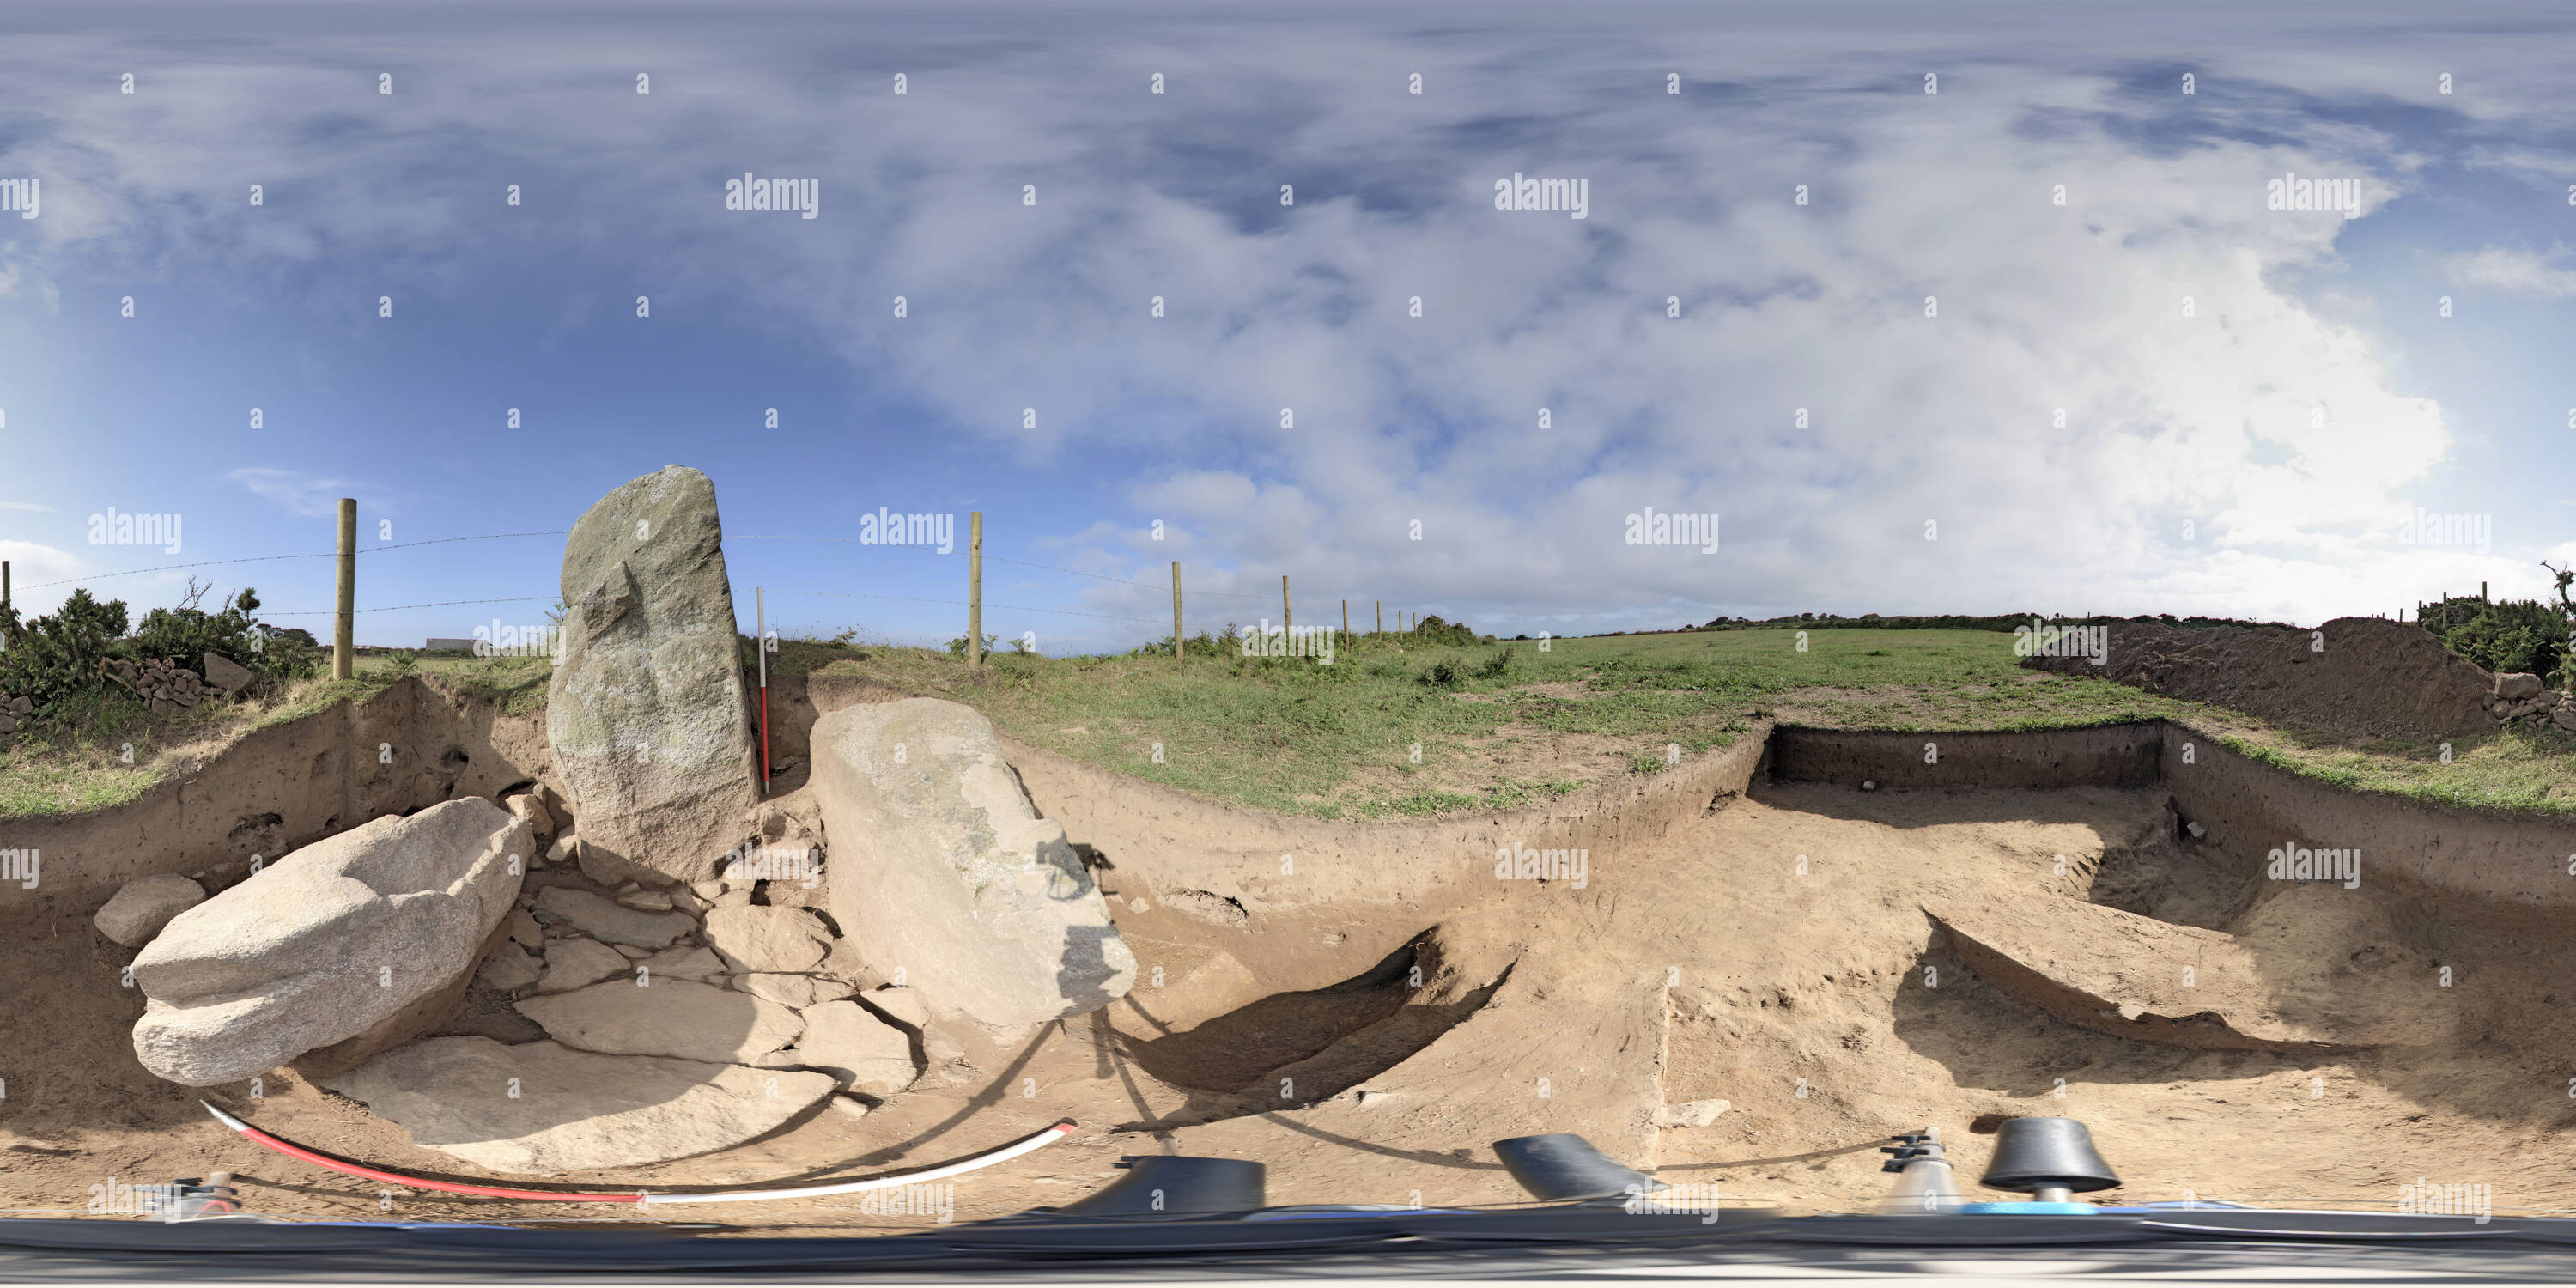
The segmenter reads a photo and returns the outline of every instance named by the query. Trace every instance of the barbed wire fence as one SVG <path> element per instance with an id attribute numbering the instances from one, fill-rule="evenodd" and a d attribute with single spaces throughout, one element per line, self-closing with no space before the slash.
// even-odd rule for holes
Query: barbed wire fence
<path id="1" fill-rule="evenodd" d="M 1185 613 L 1180 564 L 1174 562 L 1172 584 L 1163 586 L 1107 574 L 977 551 L 969 554 L 970 596 L 958 599 L 795 587 L 756 586 L 756 591 L 815 599 L 861 599 L 892 603 L 930 604 L 965 608 L 970 623 L 979 621 L 982 609 L 1160 626 L 1162 619 L 1057 607 L 995 603 L 982 599 L 979 563 L 990 562 L 1173 595 L 1172 636 L 1176 648 L 1184 638 Z M 31 584 L 27 590 L 77 586 L 129 577 L 283 561 L 359 558 L 398 550 L 481 541 L 569 536 L 568 529 L 454 536 L 322 552 L 238 557 L 107 571 Z M 508 604 L 562 604 L 559 594 L 493 597 L 388 605 L 357 604 L 353 576 L 349 602 L 333 609 L 255 609 L 259 619 L 324 618 L 451 607 Z M 723 542 L 788 541 L 859 545 L 883 551 L 906 550 L 945 555 L 933 545 L 879 539 L 797 534 L 746 534 L 723 537 Z M 1208 598 L 1239 601 L 1267 601 L 1273 597 L 1263 593 L 1192 589 L 1186 599 Z M 1279 602 L 1283 626 L 1294 616 L 1284 576 Z M 1374 601 L 1377 619 L 1368 630 L 1383 631 L 1383 601 Z M 1347 629 L 1349 600 L 1341 600 L 1343 628 Z M 969 653 L 981 655 L 981 641 L 969 639 Z M 1403 629 L 1404 611 L 1398 610 L 1398 629 Z"/>

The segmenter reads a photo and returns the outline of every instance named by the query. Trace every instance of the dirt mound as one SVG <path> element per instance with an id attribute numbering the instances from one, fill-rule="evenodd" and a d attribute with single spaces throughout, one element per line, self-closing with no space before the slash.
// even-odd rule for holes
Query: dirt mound
<path id="1" fill-rule="evenodd" d="M 2169 696 L 2231 708 L 2280 724 L 2346 736 L 2450 738 L 2489 731 L 2495 723 L 2484 709 L 2492 694 L 2493 675 L 2451 652 L 2420 627 L 2381 619 L 2343 618 L 2313 630 L 2279 627 L 2187 627 L 2151 622 L 2110 621 L 2106 664 L 2096 667 L 2089 657 L 2031 657 L 2023 665 L 2061 673 L 2105 678 Z"/>

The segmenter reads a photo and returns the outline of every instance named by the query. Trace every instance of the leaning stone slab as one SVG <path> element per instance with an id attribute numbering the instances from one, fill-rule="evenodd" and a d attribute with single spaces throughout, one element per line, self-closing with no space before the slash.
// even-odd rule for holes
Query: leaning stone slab
<path id="1" fill-rule="evenodd" d="M 1017 1026 L 1086 1013 L 1126 994 L 1136 968 L 1096 886 L 1057 822 L 1038 818 L 1014 770 L 1005 762 L 990 722 L 967 706 L 931 698 L 843 707 L 813 726 L 813 789 L 834 847 L 829 908 L 845 939 L 879 977 L 906 979 L 933 1011 L 959 1011 L 992 1026 Z"/>
<path id="2" fill-rule="evenodd" d="M 482 1036 L 427 1038 L 387 1053 L 322 1085 L 358 1101 L 409 1131 L 413 1142 L 495 1171 L 530 1174 L 645 1166 L 737 1146 L 779 1128 L 833 1091 L 828 1074 L 773 1071 L 660 1057 L 606 1055 L 573 1050 L 548 1040 L 510 1046 Z"/>
<path id="3" fill-rule="evenodd" d="M 133 978 L 148 1000 L 132 1035 L 137 1057 L 155 1075 L 183 1085 L 207 1086 L 251 1077 L 320 1048 L 336 1048 L 339 1059 L 361 1058 L 407 1038 L 437 1020 L 435 1001 L 462 988 L 513 906 L 531 847 L 526 824 L 485 799 L 467 798 L 440 803 L 410 817 L 378 819 L 289 854 L 249 879 L 176 916 L 132 963 Z M 340 1045 L 363 1037 L 365 1050 Z"/>
<path id="4" fill-rule="evenodd" d="M 758 804 L 754 743 L 740 667 L 740 651 L 713 485 L 697 470 L 672 465 L 612 490 L 576 522 L 567 541 L 560 591 L 570 608 L 549 692 L 547 736 L 573 815 L 580 820 L 580 846 L 688 881 L 706 880 L 742 837 L 748 812 Z"/>
<path id="5" fill-rule="evenodd" d="M 633 979 L 614 979 L 566 993 L 537 996 L 517 1002 L 516 1009 L 543 1027 L 549 1036 L 570 1047 L 607 1054 L 657 1055 L 716 1063 L 749 1063 L 792 1043 L 804 1027 L 794 1010 L 748 994 L 684 980 L 665 980 L 642 984 Z"/>
<path id="6" fill-rule="evenodd" d="M 136 949 L 146 944 L 180 913 L 206 901 L 206 893 L 194 880 L 173 873 L 140 878 L 123 886 L 94 916 L 94 925 L 110 939 L 123 946 Z"/>

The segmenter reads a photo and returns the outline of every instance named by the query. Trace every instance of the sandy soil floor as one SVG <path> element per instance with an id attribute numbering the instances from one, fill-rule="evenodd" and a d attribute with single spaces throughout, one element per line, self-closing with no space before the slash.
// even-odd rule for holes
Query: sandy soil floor
<path id="1" fill-rule="evenodd" d="M 1758 785 L 1752 794 L 1637 849 L 1588 855 L 1584 882 L 1495 879 L 1491 854 L 1385 853 L 1387 874 L 1448 873 L 1439 895 L 1312 906 L 1237 920 L 1222 908 L 1154 903 L 1105 883 L 1144 971 L 1135 994 L 1101 1013 L 1019 1034 L 953 1033 L 966 1054 L 861 1120 L 821 1109 L 753 1145 L 637 1172 L 542 1178 L 541 1184 L 618 1189 L 811 1180 L 943 1162 L 1074 1117 L 1083 1129 L 1037 1154 L 952 1183 L 958 1221 L 1069 1202 L 1115 1179 L 1121 1156 L 1172 1153 L 1252 1158 L 1268 1164 L 1271 1202 L 1495 1204 L 1522 1200 L 1486 1145 L 1505 1136 L 1570 1130 L 1669 1181 L 1714 1183 L 1729 1202 L 1851 1210 L 1885 1192 L 1876 1149 L 1891 1132 L 1941 1125 L 1964 1180 L 1975 1180 L 2000 1117 L 2047 1114 L 2083 1118 L 2126 1186 L 2105 1199 L 2339 1199 L 2391 1205 L 2413 1180 L 2490 1184 L 2497 1208 L 2576 1208 L 2566 1133 L 2576 1118 L 2576 1045 L 2556 1017 L 2575 982 L 2569 948 L 2386 911 L 2410 950 L 2453 972 L 2418 1001 L 2441 1020 L 2418 1044 L 2333 1055 L 2183 1049 L 2076 1028 L 2003 995 L 1958 961 L 1924 906 L 2072 895 L 2184 923 L 2218 920 L 2245 903 L 2246 877 L 2174 849 L 2161 791 L 1870 792 L 1811 785 Z M 746 1231 L 882 1232 L 926 1227 L 936 1217 L 870 1215 L 855 1197 L 674 1213 L 440 1197 L 344 1177 L 276 1156 L 216 1125 L 187 1091 L 145 1074 L 127 1046 L 142 996 L 119 981 L 128 953 L 72 919 L 10 928 L 0 994 L 9 1040 L 0 1058 L 0 1207 L 85 1210 L 93 1185 L 150 1183 L 230 1169 L 251 1209 L 324 1218 L 719 1220 Z M 311 1147 L 387 1168 L 462 1179 L 475 1170 L 283 1072 L 253 1101 L 237 1086 L 207 1096 Z M 1333 988 L 1285 996 L 1261 984 L 1270 960 L 1346 957 Z M 1704 1127 L 1657 1127 L 1659 1106 L 1716 1098 L 1732 1106 Z M 2269 968 L 2329 974 L 2344 946 L 2328 939 Z"/>

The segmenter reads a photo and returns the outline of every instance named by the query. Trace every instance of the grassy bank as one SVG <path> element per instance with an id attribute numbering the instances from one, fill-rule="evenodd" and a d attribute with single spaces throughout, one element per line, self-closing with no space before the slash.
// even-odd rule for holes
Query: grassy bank
<path id="1" fill-rule="evenodd" d="M 2437 743 L 2360 742 L 2271 726 L 2239 712 L 2160 697 L 2106 681 L 2020 669 L 2000 631 L 1840 629 L 1806 632 L 1752 629 L 1445 648 L 1364 636 L 1322 667 L 1309 660 L 1198 653 L 1177 666 L 1168 656 L 1051 658 L 1001 651 L 978 670 L 943 652 L 842 642 L 788 640 L 770 664 L 781 675 L 828 669 L 862 674 L 901 690 L 970 702 L 1013 736 L 1071 757 L 1223 801 L 1307 816 L 1373 818 L 1510 808 L 1669 769 L 1670 759 L 1730 745 L 1763 716 L 1829 726 L 1915 730 L 2059 728 L 2163 716 L 2186 720 L 2250 755 L 2343 787 L 2486 808 L 2576 813 L 2576 736 L 2522 729 L 2454 741 L 2449 764 Z M 75 812 L 119 804 L 245 732 L 372 692 L 413 669 L 441 687 L 492 698 L 513 715 L 542 709 L 550 671 L 545 659 L 367 658 L 352 682 L 309 681 L 255 707 L 206 709 L 157 723 L 135 709 L 104 710 L 84 735 L 18 739 L 0 748 L 0 818 Z"/>
<path id="2" fill-rule="evenodd" d="M 1806 632 L 1747 630 L 1606 638 L 1432 649 L 1367 638 L 1325 668 L 1303 659 L 1125 657 L 1056 659 L 1001 653 L 979 673 L 944 653 L 792 643 L 778 665 L 794 672 L 826 666 L 870 676 L 902 690 L 972 702 L 1014 736 L 1056 752 L 1206 796 L 1300 815 L 1377 817 L 1510 807 L 1626 776 L 1661 772 L 1673 747 L 1686 756 L 1729 744 L 1759 716 L 1839 727 L 1932 730 L 2068 727 L 2166 716 L 2188 721 L 2252 755 L 2342 786 L 2489 808 L 2576 812 L 2576 737 L 2521 730 L 2456 741 L 2447 765 L 2438 744 L 2358 743 L 2273 727 L 2242 713 L 2166 698 L 2106 681 L 2019 668 L 2007 634 L 1983 631 L 1838 629 Z"/>
<path id="3" fill-rule="evenodd" d="M 318 713 L 341 701 L 366 698 L 392 682 L 392 674 L 363 672 L 349 681 L 312 679 L 294 682 L 263 699 L 235 705 L 206 704 L 171 717 L 152 717 L 140 699 L 121 689 L 99 690 L 80 714 L 76 731 L 38 730 L 0 738 L 0 819 L 75 814 L 126 804 L 172 774 L 181 774 L 251 732 Z"/>

